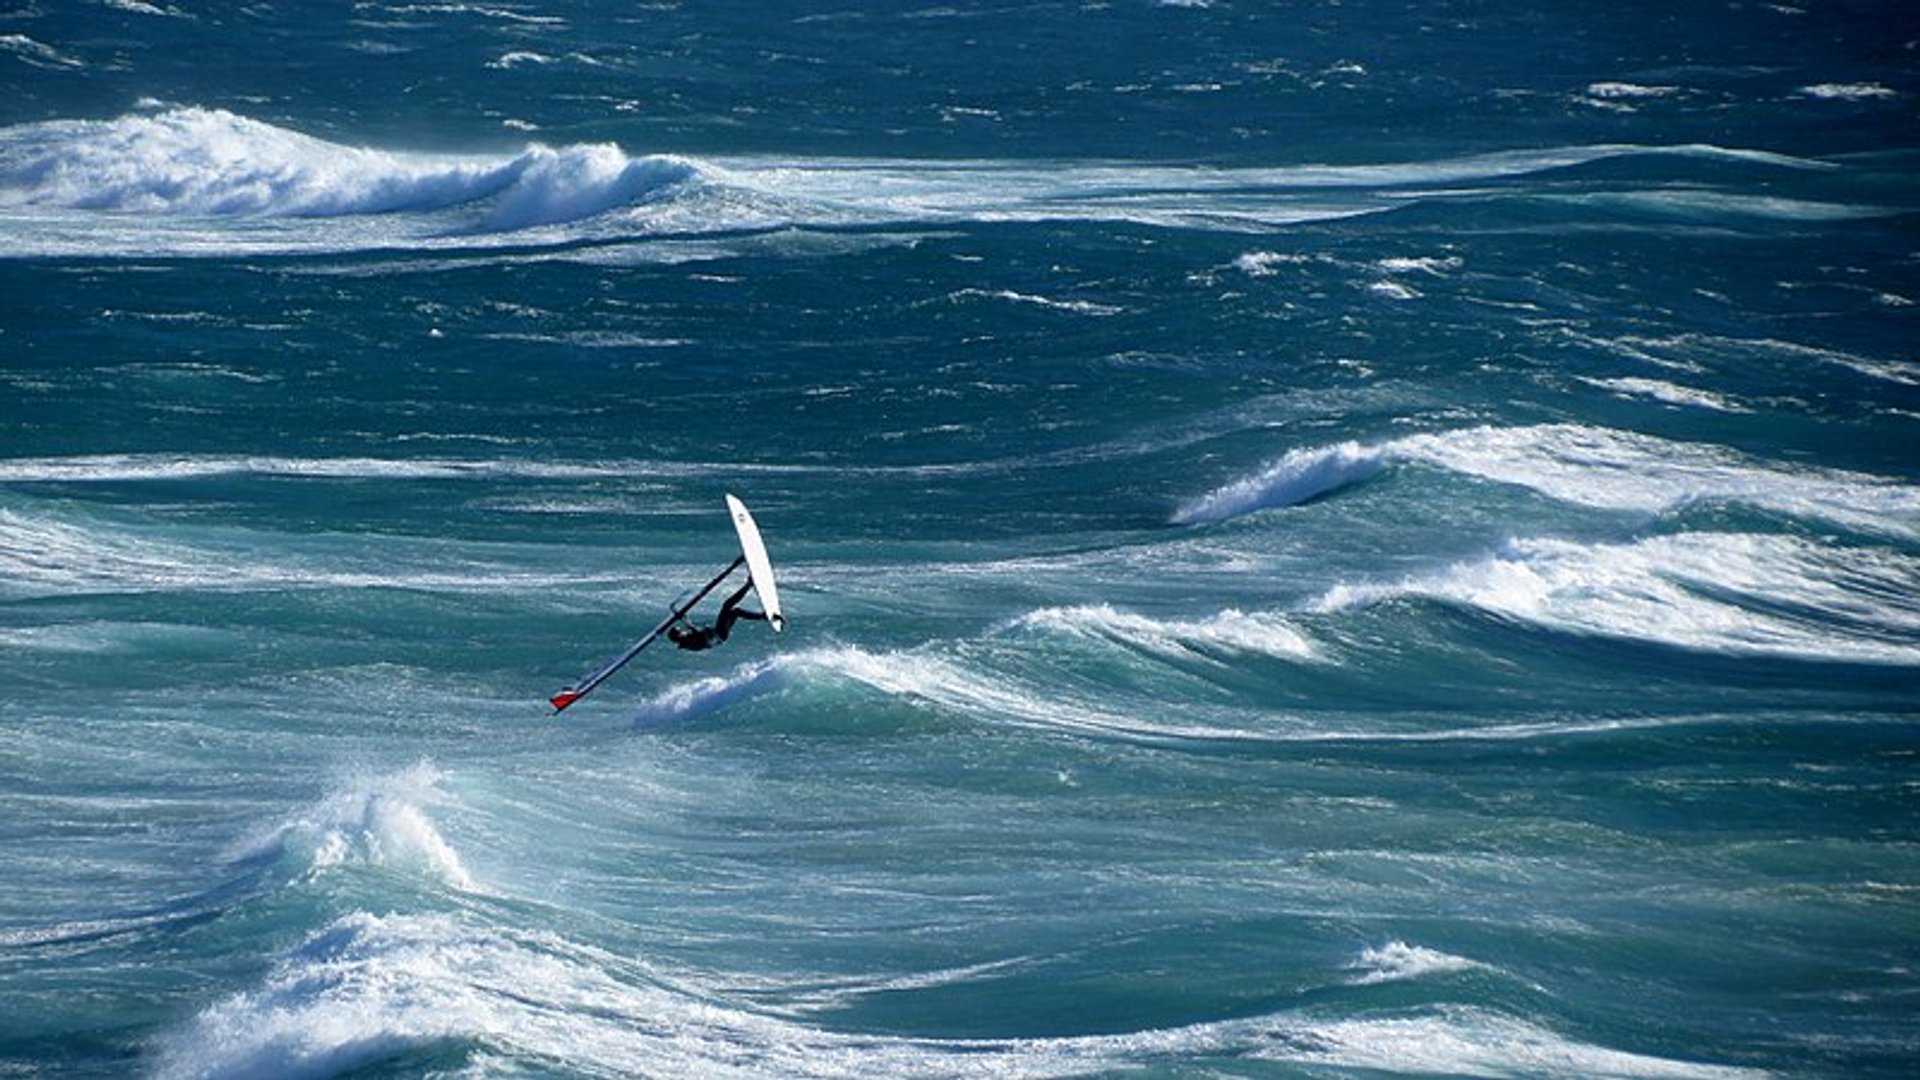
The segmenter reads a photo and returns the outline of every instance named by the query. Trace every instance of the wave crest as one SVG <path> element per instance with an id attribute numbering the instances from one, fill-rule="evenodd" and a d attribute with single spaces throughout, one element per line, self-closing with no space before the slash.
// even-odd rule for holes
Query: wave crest
<path id="1" fill-rule="evenodd" d="M 1042 1078 L 1174 1069 L 1203 1056 L 1343 1071 L 1496 1076 L 1533 1073 L 1741 1080 L 1763 1074 L 1741 1069 L 1638 1054 L 1563 1037 L 1536 1024 L 1486 1009 L 1458 1006 L 1331 1020 L 1294 1012 L 1102 1034 L 1031 1038 L 943 1039 L 838 1032 L 731 1006 L 721 994 L 690 994 L 667 986 L 644 965 L 548 934 L 518 933 L 456 916 L 354 912 L 330 923 L 281 957 L 259 986 L 216 1002 L 159 1041 L 156 1075 L 164 1080 L 270 1076 L 302 1080 L 370 1070 L 428 1049 L 538 1068 L 562 1061 L 592 1075 L 785 1076 L 821 1080 L 874 1076 L 933 1078 L 987 1075 Z"/>
<path id="2" fill-rule="evenodd" d="M 1920 535 L 1920 489 L 1867 474 L 1771 464 L 1724 448 L 1578 424 L 1553 424 L 1511 428 L 1487 426 L 1411 436 L 1371 445 L 1353 442 L 1296 450 L 1255 473 L 1182 504 L 1170 519 L 1177 524 L 1218 522 L 1269 509 L 1299 505 L 1369 479 L 1383 468 L 1399 464 L 1421 464 L 1497 483 L 1526 487 L 1556 501 L 1593 508 L 1659 514 L 1703 502 L 1734 502 L 1789 515 L 1826 519 L 1850 527 L 1905 536 Z"/>
<path id="3" fill-rule="evenodd" d="M 237 860 L 284 862 L 300 880 L 343 866 L 381 867 L 422 874 L 457 889 L 472 890 L 475 882 L 455 849 L 429 818 L 427 808 L 445 799 L 437 789 L 442 775 L 430 765 L 421 765 L 401 772 L 361 779 L 336 790 L 306 810 L 266 830 L 242 845 Z"/>
<path id="4" fill-rule="evenodd" d="M 1298 660 L 1315 658 L 1316 650 L 1307 637 L 1282 616 L 1269 613 L 1246 613 L 1232 608 L 1202 620 L 1159 620 L 1102 604 L 1038 610 L 1018 620 L 1018 624 L 1072 635 L 1105 637 L 1152 652 L 1174 656 L 1191 655 L 1194 651 L 1213 649 Z"/>
<path id="5" fill-rule="evenodd" d="M 1920 607 L 1910 588 L 1920 577 L 1920 560 L 1884 549 L 1836 549 L 1788 536 L 1706 533 L 1659 537 L 1633 543 L 1585 545 L 1561 540 L 1515 540 L 1500 553 L 1398 583 L 1336 586 L 1319 599 L 1317 610 L 1337 611 L 1404 597 L 1426 598 L 1465 606 L 1557 632 L 1659 644 L 1708 654 L 1787 658 L 1826 662 L 1920 665 Z"/>
<path id="6" fill-rule="evenodd" d="M 1171 518 L 1178 525 L 1221 521 L 1272 508 L 1298 505 L 1369 479 L 1391 459 L 1391 448 L 1361 446 L 1358 442 L 1345 442 L 1331 447 L 1295 450 L 1255 474 L 1230 483 L 1182 505 Z"/>
<path id="7" fill-rule="evenodd" d="M 1368 947 L 1349 967 L 1355 974 L 1351 980 L 1357 985 L 1370 985 L 1419 979 L 1424 977 L 1459 973 L 1484 968 L 1484 964 L 1466 958 L 1395 940 L 1379 948 Z"/>
<path id="8" fill-rule="evenodd" d="M 436 211 L 471 206 L 480 211 L 480 227 L 504 231 L 587 218 L 658 196 L 698 175 L 690 161 L 668 157 L 631 158 L 612 145 L 532 146 L 507 158 L 413 154 L 339 145 L 219 109 L 180 108 L 106 121 L 52 121 L 0 131 L 0 205 L 167 215 L 321 217 Z"/>

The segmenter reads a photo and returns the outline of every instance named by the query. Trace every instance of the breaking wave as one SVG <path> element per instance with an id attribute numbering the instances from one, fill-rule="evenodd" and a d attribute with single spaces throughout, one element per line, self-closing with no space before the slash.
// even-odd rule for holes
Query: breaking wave
<path id="1" fill-rule="evenodd" d="M 792 664 L 776 659 L 742 665 L 729 675 L 708 677 L 670 688 L 644 704 L 634 715 L 634 721 L 643 726 L 673 724 L 693 721 L 725 710 L 752 699 L 776 692 L 791 684 Z"/>
<path id="2" fill-rule="evenodd" d="M 1238 479 L 1180 506 L 1173 516 L 1174 524 L 1188 524 L 1222 521 L 1271 508 L 1299 505 L 1369 479 L 1387 465 L 1393 455 L 1390 448 L 1364 446 L 1354 441 L 1329 447 L 1295 450 L 1255 474 Z"/>
<path id="3" fill-rule="evenodd" d="M 1452 974 L 1485 968 L 1480 962 L 1396 940 L 1378 948 L 1367 948 L 1349 967 L 1354 973 L 1353 982 L 1359 985 L 1370 985 L 1411 980 L 1431 976 Z"/>
<path id="4" fill-rule="evenodd" d="M 613 144 L 531 145 L 504 155 L 428 153 L 339 144 L 220 109 L 174 107 L 106 120 L 54 120 L 0 129 L 0 212 L 15 216 L 10 254 L 125 253 L 201 254 L 454 247 L 527 241 L 522 230 L 568 225 L 540 241 L 648 239 L 773 230 L 989 222 L 1095 221 L 1245 233 L 1396 210 L 1414 201 L 1460 198 L 1444 185 L 1502 182 L 1621 157 L 1648 156 L 1709 160 L 1772 168 L 1826 168 L 1821 163 L 1760 152 L 1705 146 L 1578 146 L 1371 165 L 1220 169 L 1151 164 L 988 161 L 693 159 L 671 155 L 633 155 Z M 1080 311 L 1110 315 L 1111 307 L 1096 304 Z"/>
<path id="5" fill-rule="evenodd" d="M 1233 608 L 1202 620 L 1160 620 L 1116 609 L 1107 604 L 1038 610 L 1018 620 L 1017 625 L 1075 636 L 1113 640 L 1160 655 L 1184 657 L 1211 650 L 1272 656 L 1296 660 L 1313 659 L 1317 653 L 1311 641 L 1285 617 L 1270 613 L 1245 613 Z"/>
<path id="6" fill-rule="evenodd" d="M 1501 552 L 1397 583 L 1335 586 L 1314 605 L 1320 611 L 1338 611 L 1404 597 L 1420 597 L 1458 604 L 1558 632 L 1655 643 L 1705 653 L 1851 663 L 1920 665 L 1920 602 L 1912 586 L 1920 580 L 1920 560 L 1886 549 L 1832 548 L 1789 536 L 1690 532 L 1622 544 L 1584 544 L 1552 539 L 1514 540 Z"/>
<path id="7" fill-rule="evenodd" d="M 270 862 L 283 865 L 295 881 L 313 877 L 340 867 L 376 867 L 415 873 L 460 890 L 474 889 L 474 880 L 455 849 L 431 820 L 430 809 L 447 801 L 439 786 L 443 775 L 431 765 L 422 764 L 399 772 L 359 778 L 340 787 L 311 806 L 243 841 L 235 855 L 235 861 L 247 863 Z"/>
<path id="8" fill-rule="evenodd" d="M 1577 424 L 1553 424 L 1513 428 L 1483 427 L 1412 436 L 1375 444 L 1348 443 L 1292 451 L 1273 464 L 1180 505 L 1171 517 L 1178 524 L 1218 522 L 1269 509 L 1296 506 L 1361 483 L 1394 464 L 1422 464 L 1494 482 L 1529 488 L 1554 500 L 1593 508 L 1659 514 L 1704 502 L 1739 503 L 1782 514 L 1830 520 L 1849 527 L 1904 536 L 1920 535 L 1920 489 L 1868 474 L 1766 463 L 1723 448 Z"/>
<path id="9" fill-rule="evenodd" d="M 1526 1021 L 1475 1007 L 1439 1007 L 1336 1021 L 1289 1013 L 1091 1036 L 952 1040 L 824 1031 L 672 987 L 643 964 L 546 933 L 515 932 L 453 915 L 352 913 L 339 918 L 283 954 L 258 986 L 217 1001 L 159 1043 L 155 1074 L 163 1080 L 213 1080 L 270 1075 L 294 1080 L 341 1075 L 427 1053 L 447 1062 L 478 1058 L 578 1063 L 599 1075 L 823 1078 L 979 1076 L 1049 1078 L 1175 1066 L 1203 1057 L 1416 1075 L 1725 1078 L 1758 1076 L 1749 1071 L 1636 1054 L 1574 1040 Z"/>
<path id="10" fill-rule="evenodd" d="M 335 144 L 221 110 L 185 108 L 106 121 L 53 121 L 0 131 L 0 205 L 165 215 L 254 215 L 274 217 L 325 217 L 431 211 L 481 204 L 478 227 L 509 230 L 588 218 L 661 194 L 697 177 L 697 168 L 686 160 L 668 157 L 630 158 L 612 145 L 532 146 L 506 159 L 407 154 Z"/>

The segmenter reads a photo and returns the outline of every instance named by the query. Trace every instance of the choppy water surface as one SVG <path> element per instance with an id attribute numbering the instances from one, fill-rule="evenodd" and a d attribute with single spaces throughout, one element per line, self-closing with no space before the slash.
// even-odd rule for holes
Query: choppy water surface
<path id="1" fill-rule="evenodd" d="M 1915 705 L 1920 699 L 1920 405 L 1913 16 L 1897 5 L 1265 5 L 1218 2 L 971 7 L 505 4 L 200 5 L 43 3 L 0 14 L 0 988 L 0 1074 L 95 1077 L 1906 1076 L 1914 1067 L 1920 921 Z M 545 697 L 632 640 L 734 555 L 722 493 L 752 504 L 783 574 L 788 632 L 747 623 L 715 653 L 654 649 L 559 719 Z"/>

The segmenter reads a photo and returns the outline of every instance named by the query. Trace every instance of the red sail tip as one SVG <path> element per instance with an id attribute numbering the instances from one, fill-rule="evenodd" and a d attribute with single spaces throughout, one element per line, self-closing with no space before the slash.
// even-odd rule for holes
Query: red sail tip
<path id="1" fill-rule="evenodd" d="M 581 698 L 584 694 L 570 690 L 564 690 L 550 698 L 550 702 L 556 713 L 562 711 Z"/>

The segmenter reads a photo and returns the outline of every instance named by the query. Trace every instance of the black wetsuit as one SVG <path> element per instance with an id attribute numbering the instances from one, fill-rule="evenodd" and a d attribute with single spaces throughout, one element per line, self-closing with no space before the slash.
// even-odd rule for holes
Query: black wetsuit
<path id="1" fill-rule="evenodd" d="M 670 628 L 667 636 L 676 646 L 689 651 L 701 651 L 725 641 L 738 619 L 765 621 L 767 617 L 764 612 L 742 609 L 738 606 L 752 587 L 751 579 L 735 592 L 722 604 L 715 623 L 712 627 L 703 628 L 685 624 L 678 624 Z"/>

